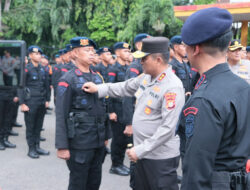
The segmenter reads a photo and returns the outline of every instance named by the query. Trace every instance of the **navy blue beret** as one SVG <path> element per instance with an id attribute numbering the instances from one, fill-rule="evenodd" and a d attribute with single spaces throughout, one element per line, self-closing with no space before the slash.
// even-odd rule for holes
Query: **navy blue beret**
<path id="1" fill-rule="evenodd" d="M 134 39 L 134 44 L 141 41 L 145 38 L 151 37 L 149 36 L 151 35 L 144 33 L 139 33 L 141 34 L 137 34 Z"/>
<path id="2" fill-rule="evenodd" d="M 58 53 L 60 56 L 64 54 L 64 49 L 62 49 L 58 51 Z"/>
<path id="3" fill-rule="evenodd" d="M 67 53 L 68 52 L 65 47 L 63 50 L 62 48 L 62 55 Z"/>
<path id="4" fill-rule="evenodd" d="M 107 52 L 111 52 L 111 49 L 110 48 L 105 46 L 106 47 L 102 47 L 98 49 L 97 53 L 100 55 L 103 53 Z"/>
<path id="5" fill-rule="evenodd" d="M 59 58 L 61 56 L 59 54 L 55 54 L 54 56 L 55 58 Z"/>
<path id="6" fill-rule="evenodd" d="M 96 44 L 92 39 L 85 37 L 75 37 L 71 39 L 70 42 L 72 46 L 72 49 L 79 47 L 93 46 L 95 50 L 96 48 L 97 50 L 97 46 Z"/>
<path id="7" fill-rule="evenodd" d="M 190 45 L 194 45 L 202 43 L 211 40 L 220 36 L 230 31 L 233 19 L 232 20 L 232 15 L 226 9 L 216 8 L 218 7 L 213 7 L 211 8 L 203 9 L 196 12 L 189 16 L 183 26 L 181 32 L 182 39 L 185 44 Z"/>
<path id="8" fill-rule="evenodd" d="M 174 36 L 170 39 L 170 43 L 173 45 L 174 44 L 181 44 L 182 42 L 182 37 L 180 35 L 176 35 Z"/>
<path id="9" fill-rule="evenodd" d="M 250 46 L 247 46 L 246 49 L 247 52 L 250 52 Z"/>
<path id="10" fill-rule="evenodd" d="M 118 42 L 114 44 L 113 49 L 115 51 L 118 49 L 130 49 L 131 48 L 129 44 L 125 42 Z"/>
<path id="11" fill-rule="evenodd" d="M 48 60 L 49 60 L 48 56 L 47 56 L 44 54 L 42 54 L 42 57 Z"/>
<path id="12" fill-rule="evenodd" d="M 66 47 L 65 48 L 67 51 L 68 52 L 72 50 L 72 45 L 70 44 L 66 44 Z"/>
<path id="13" fill-rule="evenodd" d="M 42 49 L 38 46 L 34 45 L 31 45 L 28 49 L 29 54 L 30 53 L 35 52 L 40 52 L 42 55 L 43 53 Z"/>

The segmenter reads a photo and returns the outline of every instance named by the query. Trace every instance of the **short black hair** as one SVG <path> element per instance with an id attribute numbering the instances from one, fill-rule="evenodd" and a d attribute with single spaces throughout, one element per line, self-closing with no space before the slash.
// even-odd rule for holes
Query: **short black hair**
<path id="1" fill-rule="evenodd" d="M 207 54 L 213 55 L 217 53 L 218 51 L 223 52 L 227 51 L 229 44 L 230 40 L 231 42 L 232 36 L 233 36 L 232 31 L 230 31 L 218 37 L 208 41 L 201 44 L 204 50 Z"/>
<path id="2" fill-rule="evenodd" d="M 160 56 L 163 60 L 165 64 L 167 64 L 169 59 L 169 55 L 170 57 L 169 52 L 165 52 L 167 53 L 156 53 L 152 54 L 153 58 L 157 58 L 155 57 Z"/>

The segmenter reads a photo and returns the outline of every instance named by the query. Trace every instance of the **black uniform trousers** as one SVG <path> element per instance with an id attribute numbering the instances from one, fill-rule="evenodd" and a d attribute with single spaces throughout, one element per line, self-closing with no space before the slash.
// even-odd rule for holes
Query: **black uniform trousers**
<path id="1" fill-rule="evenodd" d="M 137 161 L 135 167 L 135 190 L 178 190 L 177 176 L 177 172 L 176 171 L 178 167 L 179 163 L 179 155 L 178 157 L 167 159 L 162 160 L 142 159 Z"/>
<path id="2" fill-rule="evenodd" d="M 26 114 L 24 116 L 26 128 L 26 139 L 29 147 L 34 146 L 34 145 L 39 143 L 40 141 L 40 132 L 42 128 L 45 114 L 46 112 L 45 103 L 43 102 L 31 102 L 26 104 L 29 108 L 29 111 L 24 113 Z"/>
<path id="3" fill-rule="evenodd" d="M 111 121 L 112 138 L 111 147 L 111 155 L 112 165 L 115 167 L 123 164 L 124 159 L 127 146 L 128 142 L 128 137 L 122 132 L 124 131 L 126 126 L 119 121 L 115 122 Z"/>
<path id="4" fill-rule="evenodd" d="M 4 137 L 8 136 L 10 129 L 11 131 L 12 124 L 12 120 L 13 108 L 12 103 L 13 105 L 13 100 L 1 100 L 0 98 L 0 141 L 2 141 Z"/>
<path id="5" fill-rule="evenodd" d="M 15 103 L 14 101 L 12 105 L 13 107 L 13 112 L 12 119 L 12 123 L 16 122 L 18 114 L 19 103 L 17 102 Z"/>
<path id="6" fill-rule="evenodd" d="M 70 178 L 69 183 L 68 190 L 98 190 L 100 186 L 101 182 L 102 170 L 102 162 L 105 149 L 106 148 L 103 147 L 99 148 L 84 150 L 70 150 L 70 158 L 67 162 L 67 165 L 70 171 Z"/>

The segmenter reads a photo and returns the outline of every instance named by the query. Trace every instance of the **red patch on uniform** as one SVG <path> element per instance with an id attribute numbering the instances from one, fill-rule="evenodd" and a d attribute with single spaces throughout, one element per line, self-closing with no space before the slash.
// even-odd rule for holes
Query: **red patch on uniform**
<path id="1" fill-rule="evenodd" d="M 138 76 L 139 72 L 137 69 L 133 68 L 131 68 L 130 71 L 136 73 Z"/>
<path id="2" fill-rule="evenodd" d="M 173 73 L 177 73 L 176 72 L 173 68 L 172 71 Z"/>
<path id="3" fill-rule="evenodd" d="M 166 75 L 166 73 L 162 73 L 158 79 L 158 81 L 160 81 L 164 79 Z"/>
<path id="4" fill-rule="evenodd" d="M 176 105 L 175 101 L 176 99 L 176 93 L 170 92 L 168 94 L 167 92 L 164 96 L 166 101 L 166 108 L 169 109 L 174 109 Z"/>
<path id="5" fill-rule="evenodd" d="M 110 72 L 107 74 L 110 76 L 116 76 L 116 73 Z"/>
<path id="6" fill-rule="evenodd" d="M 55 67 L 56 72 L 57 70 L 59 69 Z"/>
<path id="7" fill-rule="evenodd" d="M 198 72 L 198 70 L 194 68 L 191 68 L 192 71 L 197 72 Z"/>
<path id="8" fill-rule="evenodd" d="M 59 81 L 58 86 L 63 86 L 67 88 L 69 85 L 68 83 L 64 82 L 60 82 Z"/>
<path id="9" fill-rule="evenodd" d="M 194 107 L 190 107 L 186 108 L 183 112 L 185 117 L 186 116 L 190 114 L 196 115 L 198 112 L 198 108 Z"/>
<path id="10" fill-rule="evenodd" d="M 76 69 L 75 72 L 77 76 L 81 76 L 82 74 L 82 72 L 78 69 Z"/>
<path id="11" fill-rule="evenodd" d="M 28 69 L 25 69 L 25 72 L 28 72 Z"/>
<path id="12" fill-rule="evenodd" d="M 61 71 L 66 72 L 68 72 L 68 70 L 64 68 L 62 68 Z"/>
<path id="13" fill-rule="evenodd" d="M 195 86 L 195 89 L 198 89 L 204 81 L 206 79 L 206 75 L 204 74 L 201 76 L 200 77 Z"/>
<path id="14" fill-rule="evenodd" d="M 249 173 L 250 171 L 250 158 L 247 162 L 246 167 L 246 172 Z"/>

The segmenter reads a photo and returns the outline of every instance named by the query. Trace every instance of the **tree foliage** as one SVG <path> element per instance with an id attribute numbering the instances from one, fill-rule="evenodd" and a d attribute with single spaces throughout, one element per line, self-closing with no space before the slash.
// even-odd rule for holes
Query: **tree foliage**
<path id="1" fill-rule="evenodd" d="M 170 37 L 180 32 L 181 22 L 174 17 L 173 6 L 172 0 L 88 0 L 84 1 L 80 0 L 14 0 L 16 1 L 2 0 L 11 2 L 8 12 L 2 12 L 3 33 L 0 33 L 0 37 L 6 39 L 16 39 L 25 40 L 28 45 L 35 44 L 39 45 L 44 49 L 46 53 L 51 54 L 55 53 L 58 49 L 64 47 L 73 36 L 88 36 L 95 40 L 100 47 L 106 45 L 110 46 L 117 41 L 124 41 L 131 42 L 137 33 L 145 32 L 154 35 L 161 35 Z"/>

